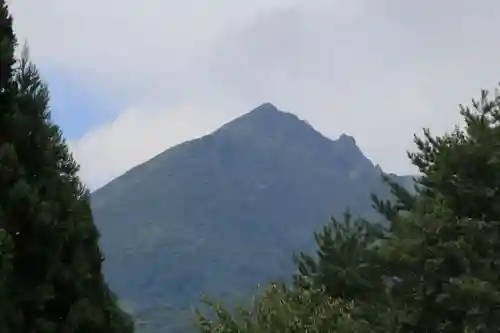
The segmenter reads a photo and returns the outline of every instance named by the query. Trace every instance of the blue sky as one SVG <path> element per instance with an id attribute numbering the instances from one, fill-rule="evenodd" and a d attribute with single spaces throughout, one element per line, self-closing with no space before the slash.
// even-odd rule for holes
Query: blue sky
<path id="1" fill-rule="evenodd" d="M 55 69 L 50 69 L 40 68 L 43 79 L 49 86 L 51 98 L 50 102 L 52 118 L 62 129 L 66 139 L 73 141 L 81 138 L 86 132 L 100 124 L 108 122 L 112 120 L 124 106 L 116 96 L 107 96 L 94 90 L 88 85 L 69 74 Z"/>
<path id="2" fill-rule="evenodd" d="M 233 118 L 264 102 L 272 102 L 281 109 L 295 113 L 328 137 L 335 138 L 343 133 L 352 134 L 365 154 L 389 172 L 410 173 L 415 171 L 408 161 L 405 151 L 412 148 L 413 134 L 428 126 L 436 133 L 443 133 L 461 121 L 456 106 L 478 96 L 481 88 L 493 89 L 500 80 L 500 41 L 495 34 L 500 17 L 500 2 L 496 0 L 481 0 L 480 4 L 469 0 L 378 0 L 252 0 L 141 0 L 54 0 L 34 1 L 8 0 L 14 19 L 16 32 L 21 42 L 28 41 L 31 55 L 50 87 L 54 120 L 61 125 L 78 162 L 82 165 L 81 175 L 91 188 L 97 188 L 134 166 L 178 143 L 208 133 Z"/>

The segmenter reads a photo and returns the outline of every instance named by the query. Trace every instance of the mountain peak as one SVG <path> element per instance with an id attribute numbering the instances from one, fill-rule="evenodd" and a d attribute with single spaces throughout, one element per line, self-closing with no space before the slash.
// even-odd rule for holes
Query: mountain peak
<path id="1" fill-rule="evenodd" d="M 232 133 L 240 135 L 248 134 L 254 137 L 258 137 L 258 134 L 266 134 L 279 132 L 291 128 L 301 127 L 305 124 L 297 117 L 290 113 L 279 110 L 276 106 L 269 102 L 266 102 L 257 107 L 245 114 L 229 122 L 220 128 L 219 132 Z"/>
<path id="2" fill-rule="evenodd" d="M 250 112 L 250 113 L 263 112 L 279 112 L 278 108 L 276 106 L 269 102 L 266 102 L 257 107 L 251 111 Z"/>
<path id="3" fill-rule="evenodd" d="M 273 277 L 279 278 L 291 275 L 295 268 L 291 259 L 286 263 L 283 259 L 298 249 L 309 251 L 315 250 L 312 233 L 320 228 L 332 215 L 336 216 L 351 206 L 355 215 L 370 219 L 380 220 L 372 209 L 369 193 L 374 192 L 383 199 L 389 198 L 389 187 L 379 179 L 381 170 L 375 168 L 356 146 L 354 138 L 344 134 L 334 141 L 325 137 L 293 114 L 280 111 L 270 103 L 264 103 L 209 135 L 179 145 L 136 167 L 92 194 L 93 214 L 102 236 L 100 243 L 107 259 L 103 267 L 111 287 L 121 298 L 134 306 L 133 311 L 145 332 L 161 326 L 174 325 L 181 331 L 189 332 L 189 322 L 184 314 L 185 309 L 199 303 L 199 295 L 208 292 L 215 295 L 250 294 L 256 285 Z M 172 305 L 172 317 L 165 319 L 152 310 L 162 308 L 167 302 Z M 226 251 L 236 247 L 238 251 Z"/>

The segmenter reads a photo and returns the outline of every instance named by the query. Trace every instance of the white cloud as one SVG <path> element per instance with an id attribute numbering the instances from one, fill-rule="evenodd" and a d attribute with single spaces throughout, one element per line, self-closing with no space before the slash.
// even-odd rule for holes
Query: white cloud
<path id="1" fill-rule="evenodd" d="M 91 188 L 100 187 L 116 176 L 125 172 L 133 166 L 146 161 L 165 150 L 165 148 L 213 132 L 232 115 L 219 110 L 233 107 L 238 104 L 228 100 L 223 105 L 205 98 L 205 108 L 201 109 L 199 104 L 190 105 L 186 104 L 171 107 L 176 112 L 164 112 L 161 106 L 149 105 L 125 110 L 112 122 L 93 129 L 88 132 L 78 141 L 69 143 L 77 161 L 83 161 L 81 172 L 82 177 L 87 180 Z M 179 119 L 178 114 L 188 114 L 190 119 Z"/>
<path id="2" fill-rule="evenodd" d="M 495 35 L 500 17 L 500 3 L 495 0 L 470 1 L 464 0 L 431 1 L 365 0 L 320 0 L 310 1 L 288 0 L 186 0 L 182 1 L 150 0 L 50 0 L 38 1 L 10 0 L 19 37 L 29 39 L 32 55 L 36 61 L 76 73 L 84 80 L 91 81 L 96 88 L 116 98 L 126 95 L 131 104 L 114 122 L 91 130 L 73 145 L 78 159 L 83 165 L 83 175 L 93 188 L 172 145 L 193 137 L 199 136 L 256 105 L 268 101 L 307 120 L 325 134 L 334 137 L 345 131 L 353 135 L 366 154 L 389 171 L 406 172 L 412 171 L 403 151 L 411 147 L 412 135 L 426 125 L 440 132 L 458 123 L 457 104 L 469 101 L 482 88 L 492 88 L 500 79 L 500 43 Z"/>

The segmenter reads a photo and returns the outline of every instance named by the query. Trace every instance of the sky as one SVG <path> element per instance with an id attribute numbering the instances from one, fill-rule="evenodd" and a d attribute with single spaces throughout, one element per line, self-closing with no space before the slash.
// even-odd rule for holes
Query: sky
<path id="1" fill-rule="evenodd" d="M 96 189 L 132 167 L 181 142 L 207 134 L 234 118 L 265 102 L 271 102 L 281 110 L 292 112 L 333 140 L 343 133 L 351 134 L 365 154 L 386 171 L 404 174 L 416 172 L 406 157 L 406 151 L 413 149 L 413 135 L 428 126 L 436 135 L 450 130 L 461 121 L 458 104 L 470 105 L 472 98 L 479 97 L 481 89 L 493 90 L 500 81 L 500 40 L 497 35 L 500 18 L 500 1 L 496 0 L 244 0 L 42 0 L 8 0 L 18 38 L 21 43 L 28 41 L 31 57 L 38 67 L 51 92 L 51 108 L 54 121 L 60 125 L 77 160 L 81 165 L 81 176 L 91 189 Z"/>

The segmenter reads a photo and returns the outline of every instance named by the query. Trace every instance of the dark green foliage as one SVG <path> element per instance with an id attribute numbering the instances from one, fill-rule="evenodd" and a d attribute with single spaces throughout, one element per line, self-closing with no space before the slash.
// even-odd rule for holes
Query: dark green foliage
<path id="1" fill-rule="evenodd" d="M 372 224 L 362 219 L 354 219 L 348 210 L 342 220 L 332 219 L 331 223 L 323 228 L 322 232 L 315 234 L 316 243 L 318 248 L 316 255 L 312 256 L 302 253 L 295 260 L 300 273 L 295 278 L 293 287 L 296 293 L 310 288 L 304 288 L 304 280 L 317 290 L 323 290 L 324 294 L 333 299 L 353 303 L 358 308 L 362 307 L 363 311 L 358 313 L 358 320 L 365 322 L 372 322 L 377 320 L 379 308 L 388 304 L 389 300 L 386 295 L 391 283 L 391 275 L 387 275 L 386 263 L 379 259 L 379 250 L 385 231 L 380 224 Z"/>
<path id="2" fill-rule="evenodd" d="M 353 219 L 351 212 L 346 212 L 343 221 L 333 218 L 330 224 L 325 226 L 321 233 L 315 233 L 315 238 L 318 249 L 315 257 L 302 253 L 295 259 L 300 273 L 296 278 L 308 277 L 316 288 L 324 288 L 326 293 L 332 297 L 367 302 L 373 302 L 376 297 L 385 286 L 381 277 L 383 273 L 383 267 L 376 263 L 377 255 L 377 242 L 382 236 L 384 231 L 380 224 L 371 224 L 362 219 Z"/>
<path id="3" fill-rule="evenodd" d="M 8 295 L 8 283 L 12 277 L 12 265 L 13 249 L 10 235 L 3 229 L 0 229 L 0 331 L 8 333 L 12 332 L 12 321 L 16 316 L 15 310 L 6 302 L 2 301 L 7 299 Z"/>
<path id="4" fill-rule="evenodd" d="M 0 102 L 3 108 L 6 106 L 7 100 L 6 96 L 8 87 L 12 76 L 12 68 L 15 63 L 14 54 L 14 50 L 16 43 L 16 39 L 14 35 L 12 24 L 12 19 L 9 14 L 5 0 L 0 0 Z"/>
<path id="5" fill-rule="evenodd" d="M 2 81 L 7 82 L 3 91 L 0 113 L 0 207 L 0 315 L 2 332 L 28 333 L 81 332 L 109 333 L 116 332 L 132 332 L 133 326 L 129 318 L 117 307 L 115 299 L 103 279 L 101 272 L 102 257 L 98 245 L 99 234 L 94 226 L 89 201 L 89 194 L 77 176 L 78 167 L 68 150 L 59 128 L 51 122 L 48 108 L 49 96 L 47 87 L 43 84 L 36 69 L 27 59 L 27 49 L 23 57 L 7 77 L 3 76 L 14 61 L 7 61 L 2 66 Z M 12 37 L 12 30 L 3 24 L 0 39 L 3 51 Z M 0 55 L 2 61 L 13 54 L 10 49 Z M 2 2 L 2 17 L 6 17 L 6 8 Z"/>
<path id="6" fill-rule="evenodd" d="M 305 332 L 316 333 L 368 333 L 373 331 L 367 321 L 353 320 L 356 310 L 352 302 L 347 302 L 327 296 L 322 289 L 309 288 L 307 291 L 290 289 L 283 285 L 274 283 L 270 283 L 259 298 L 256 298 L 250 310 L 240 309 L 235 317 L 220 305 L 214 302 L 208 303 L 219 320 L 211 321 L 199 312 L 200 322 L 200 332 L 205 333 L 228 332 L 241 333 L 247 332 L 258 333 L 301 333 Z"/>
<path id="7" fill-rule="evenodd" d="M 500 253 L 500 212 L 498 204 L 500 200 L 500 162 L 498 158 L 500 143 L 500 98 L 496 96 L 490 100 L 484 91 L 479 102 L 473 101 L 474 110 L 462 107 L 461 112 L 467 125 L 463 130 L 458 128 L 450 134 L 434 139 L 426 129 L 424 140 L 415 138 L 419 151 L 409 156 L 424 176 L 418 181 L 423 185 L 417 204 L 412 208 L 412 214 L 394 223 L 400 226 L 389 241 L 388 253 L 403 281 L 394 295 L 405 302 L 404 316 L 406 328 L 431 332 L 495 332 L 500 324 L 500 281 L 498 273 Z"/>
<path id="8" fill-rule="evenodd" d="M 391 202 L 374 197 L 374 207 L 392 223 L 387 231 L 382 233 L 365 223 L 352 225 L 349 214 L 344 224 L 335 221 L 316 236 L 318 252 L 316 257 L 301 255 L 297 262 L 301 273 L 288 289 L 293 295 L 298 294 L 299 298 L 291 298 L 286 294 L 281 294 L 278 301 L 269 299 L 265 293 L 256 302 L 265 306 L 250 310 L 246 316 L 255 318 L 250 326 L 243 320 L 215 306 L 216 316 L 210 320 L 200 316 L 202 332 L 227 332 L 296 332 L 295 327 L 305 327 L 312 321 L 314 326 L 300 331 L 322 332 L 326 323 L 318 319 L 315 310 L 319 303 L 302 301 L 312 290 L 321 290 L 317 299 L 331 298 L 338 304 L 350 304 L 349 308 L 340 314 L 337 308 L 329 308 L 323 317 L 329 324 L 331 332 L 350 332 L 354 326 L 361 333 L 366 326 L 372 332 L 441 332 L 445 333 L 486 332 L 497 332 L 500 325 L 500 204 L 500 99 L 497 95 L 491 100 L 484 91 L 479 102 L 473 101 L 474 109 L 462 108 L 461 113 L 465 119 L 466 126 L 442 137 L 432 137 L 428 130 L 424 131 L 424 139 L 414 138 L 419 151 L 408 155 L 421 172 L 416 196 L 392 181 L 386 178 L 397 200 Z M 269 318 L 286 309 L 295 309 L 284 313 L 274 327 L 269 325 Z M 351 326 L 337 328 L 347 313 Z M 293 328 L 288 325 L 289 320 L 298 323 Z M 384 280 L 384 286 L 380 286 L 380 279 Z M 297 318 L 297 313 L 306 314 Z"/>
<path id="9" fill-rule="evenodd" d="M 196 305 L 203 294 L 224 298 L 228 303 L 249 296 L 257 285 L 271 278 L 285 278 L 294 273 L 294 266 L 290 254 L 298 250 L 314 249 L 313 231 L 320 227 L 331 215 L 341 214 L 347 206 L 351 206 L 354 213 L 367 217 L 377 217 L 371 209 L 370 190 L 386 198 L 389 191 L 380 179 L 381 171 L 362 154 L 352 138 L 345 135 L 335 141 L 326 138 L 295 116 L 278 110 L 270 104 L 266 104 L 225 125 L 214 133 L 172 148 L 128 172 L 92 194 L 93 205 L 96 222 L 102 234 L 102 246 L 106 255 L 105 272 L 113 289 L 134 311 L 139 328 L 155 332 L 180 326 L 181 322 L 189 323 L 190 307 Z M 180 315 L 156 315 L 178 310 Z"/>

